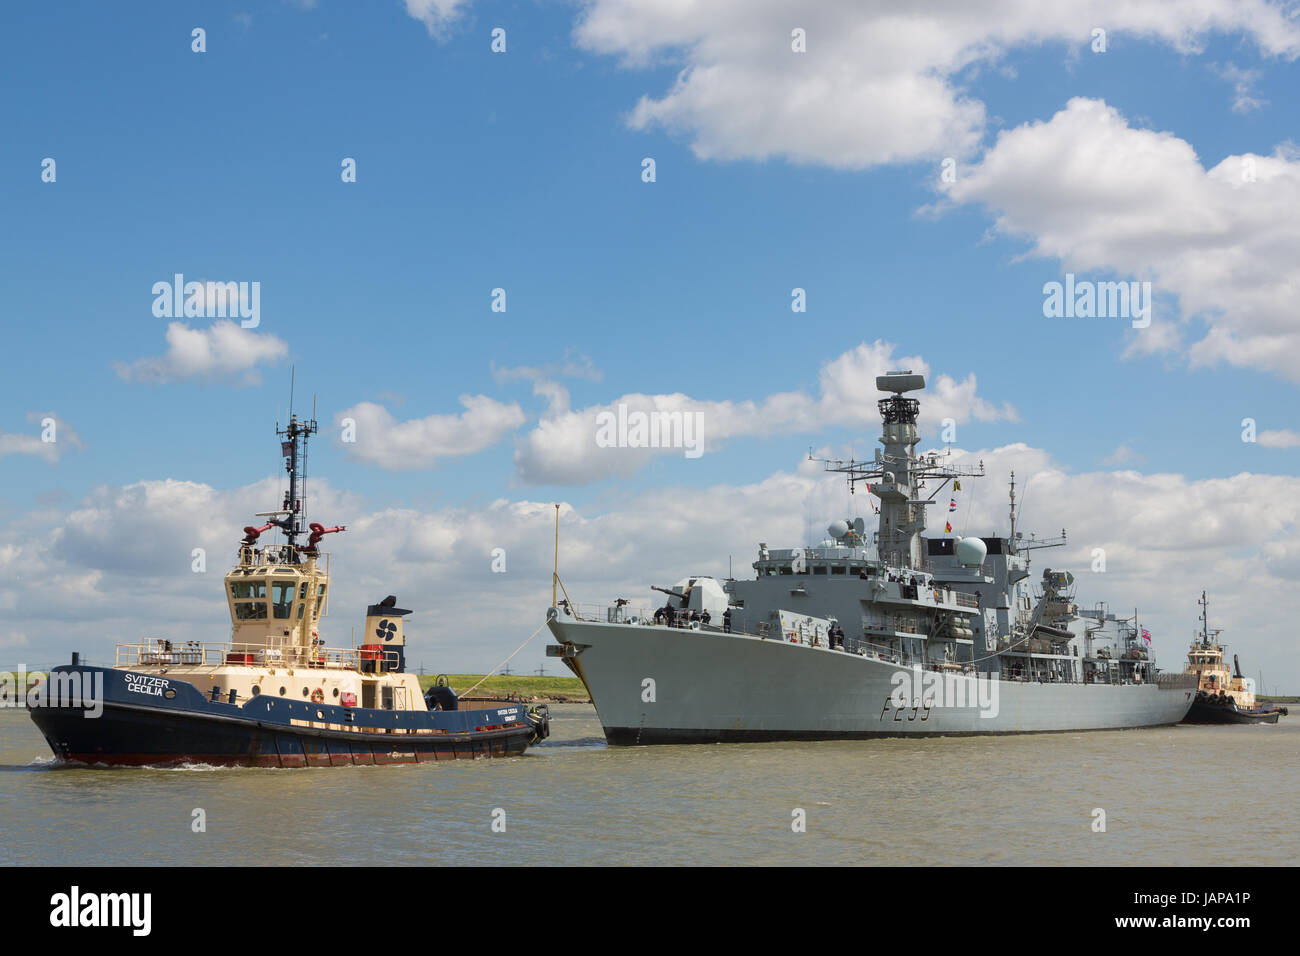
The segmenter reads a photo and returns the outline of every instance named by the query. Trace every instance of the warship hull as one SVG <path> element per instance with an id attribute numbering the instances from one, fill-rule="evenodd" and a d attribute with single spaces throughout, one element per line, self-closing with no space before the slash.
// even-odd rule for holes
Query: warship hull
<path id="1" fill-rule="evenodd" d="M 67 762 L 109 766 L 158 766 L 199 765 L 277 767 L 314 767 L 429 762 L 468 758 L 516 756 L 548 733 L 548 717 L 529 714 L 523 706 L 461 711 L 413 711 L 369 710 L 259 696 L 240 705 L 210 700 L 189 683 L 121 670 L 78 666 L 56 668 L 51 674 L 49 693 L 29 706 L 29 713 L 57 758 Z M 75 698 L 65 692 L 76 687 Z"/>
<path id="2" fill-rule="evenodd" d="M 982 699 L 972 678 L 958 678 L 968 685 L 958 701 L 912 697 L 900 704 L 900 672 L 907 687 L 922 687 L 927 672 L 879 659 L 751 635 L 638 624 L 610 624 L 558 618 L 548 624 L 561 649 L 555 652 L 587 685 L 610 745 L 635 745 L 756 741 L 852 739 L 893 736 L 941 736 L 1106 730 L 1175 725 L 1184 719 L 1192 703 L 1196 682 L 1182 674 L 1164 675 L 1154 684 L 1070 684 L 986 679 Z"/>

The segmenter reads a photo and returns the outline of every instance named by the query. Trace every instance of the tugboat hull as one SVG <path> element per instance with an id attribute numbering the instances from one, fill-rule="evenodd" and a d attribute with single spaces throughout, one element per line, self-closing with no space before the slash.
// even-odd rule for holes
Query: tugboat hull
<path id="1" fill-rule="evenodd" d="M 1287 715 L 1287 709 L 1278 707 L 1244 710 L 1237 707 L 1235 703 L 1219 702 L 1216 697 L 1198 695 L 1183 722 L 1189 724 L 1276 724 L 1281 716 Z"/>
<path id="2" fill-rule="evenodd" d="M 56 756 L 65 761 L 108 766 L 172 766 L 192 764 L 227 766 L 292 767 L 417 763 L 481 757 L 516 756 L 549 732 L 546 710 L 518 705 L 471 711 L 411 711 L 369 710 L 259 696 L 241 705 L 211 701 L 186 682 L 152 677 L 149 684 L 125 679 L 132 672 L 86 667 L 59 667 L 51 675 L 52 683 L 76 681 L 82 689 L 92 685 L 87 681 L 102 676 L 102 691 L 93 708 L 87 707 L 84 693 L 75 701 L 38 698 L 29 712 Z M 137 688 L 144 686 L 158 690 L 146 700 Z"/>

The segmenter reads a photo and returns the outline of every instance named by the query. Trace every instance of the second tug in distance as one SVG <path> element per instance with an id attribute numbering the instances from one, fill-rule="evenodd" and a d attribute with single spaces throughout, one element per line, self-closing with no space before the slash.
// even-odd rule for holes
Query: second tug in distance
<path id="1" fill-rule="evenodd" d="M 323 537 L 346 528 L 303 523 L 307 437 L 318 429 L 315 420 L 301 421 L 291 413 L 281 446 L 289 483 L 281 510 L 258 515 L 267 523 L 244 528 L 236 565 L 224 578 L 232 631 L 229 642 L 209 643 L 154 638 L 118 646 L 115 668 L 92 667 L 78 661 L 53 669 L 30 714 L 58 758 L 90 764 L 163 766 L 190 763 L 287 767 L 407 763 L 517 754 L 549 734 L 548 708 L 511 702 L 487 709 L 459 710 L 456 694 L 442 680 L 423 695 L 417 676 L 406 671 L 403 619 L 411 611 L 397 607 L 392 595 L 368 607 L 360 646 L 328 647 L 318 631 L 329 601 L 330 556 L 318 548 Z M 262 544 L 259 536 L 274 528 L 283 533 L 283 544 Z"/>
<path id="2" fill-rule="evenodd" d="M 1192 705 L 1197 677 L 1157 670 L 1135 620 L 1074 604 L 1074 577 L 1068 572 L 1044 570 L 1036 592 L 1030 580 L 1030 553 L 1065 540 L 1042 541 L 1016 532 L 1014 482 L 1011 493 L 1011 528 L 1006 537 L 925 538 L 926 510 L 942 487 L 983 473 L 953 471 L 935 454 L 916 455 L 919 402 L 904 394 L 925 387 L 923 375 L 893 371 L 877 378 L 883 447 L 873 461 L 826 464 L 879 499 L 879 521 L 874 543 L 868 543 L 862 519 L 833 521 L 820 547 L 777 550 L 760 543 L 754 581 L 692 576 L 659 591 L 669 596 L 658 611 L 633 611 L 624 598 L 594 614 L 564 602 L 548 611 L 549 627 L 558 644 L 548 646 L 586 685 L 611 745 L 860 738 L 876 736 L 986 734 L 1131 728 L 1177 724 Z M 926 481 L 940 482 L 927 498 Z"/>

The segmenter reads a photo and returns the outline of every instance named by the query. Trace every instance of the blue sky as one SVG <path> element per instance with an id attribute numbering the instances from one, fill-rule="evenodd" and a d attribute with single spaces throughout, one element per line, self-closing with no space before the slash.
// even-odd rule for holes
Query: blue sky
<path id="1" fill-rule="evenodd" d="M 296 364 L 299 405 L 318 395 L 323 435 L 312 448 L 312 470 L 362 510 L 481 511 L 497 500 L 567 503 L 589 518 L 657 493 L 745 485 L 794 469 L 809 447 L 871 451 L 876 433 L 868 419 L 810 419 L 726 436 L 697 461 L 670 454 L 581 483 L 529 479 L 515 466 L 519 443 L 549 410 L 533 380 L 562 384 L 573 410 L 603 406 L 629 394 L 689 396 L 694 402 L 757 402 L 786 391 L 818 397 L 825 363 L 879 340 L 961 382 L 974 374 L 978 396 L 1015 417 L 960 416 L 960 447 L 980 451 L 1020 442 L 1049 455 L 1054 469 L 1082 476 L 1124 467 L 1194 485 L 1248 472 L 1290 481 L 1300 461 L 1296 407 L 1295 339 L 1255 315 L 1234 334 L 1263 337 L 1232 359 L 1195 363 L 1188 356 L 1215 321 L 1188 307 L 1181 245 L 1129 262 L 1080 241 L 1078 259 L 1031 252 L 1044 233 L 1022 208 L 1007 230 L 992 152 L 1001 132 L 1049 122 L 1074 98 L 1105 102 L 1126 133 L 1165 133 L 1188 144 L 1205 170 L 1245 153 L 1277 157 L 1291 183 L 1300 81 L 1294 20 L 1273 22 L 1268 7 L 1175 43 L 1184 23 L 1126 25 L 1117 13 L 1104 55 L 1091 52 L 1086 28 L 1061 38 L 1050 25 L 1009 30 L 995 54 L 935 66 L 960 101 L 982 103 L 985 116 L 951 152 L 898 131 L 898 159 L 878 162 L 865 136 L 844 156 L 781 144 L 781 123 L 765 130 L 766 154 L 698 101 L 647 125 L 630 118 L 642 97 L 666 102 L 683 70 L 730 67 L 726 42 L 701 23 L 648 40 L 652 55 L 639 60 L 634 4 L 281 2 L 246 5 L 196 3 L 7 7 L 0 56 L 8 94 L 0 104 L 6 374 L 0 384 L 0 435 L 37 435 L 30 413 L 52 412 L 82 443 L 57 454 L 0 453 L 0 525 L 21 542 L 35 513 L 55 525 L 97 489 L 176 479 L 231 491 L 277 473 L 274 419 L 287 403 L 289 364 Z M 284 342 L 284 353 L 225 375 L 175 369 L 163 384 L 130 380 L 120 369 L 165 351 L 168 320 L 153 316 L 151 286 L 179 272 L 188 278 L 261 282 L 261 336 Z M 524 421 L 478 451 L 399 470 L 359 459 L 336 440 L 335 416 L 366 401 L 383 406 L 396 422 L 460 414 L 462 394 L 520 406 Z M 1124 319 L 1044 319 L 1042 285 L 1069 271 L 1095 278 L 1156 276 L 1158 321 L 1182 330 L 1180 343 L 1150 349 Z M 1223 544 L 1250 567 L 1273 541 L 1283 562 L 1294 562 L 1294 507 L 1263 530 Z M 1197 524 L 1199 495 L 1167 502 L 1157 481 L 1135 499 L 1168 509 L 1165 524 Z M 12 652 L 34 654 L 35 609 L 16 587 Z M 956 153 L 959 175 L 987 161 L 968 194 L 943 195 L 938 163 Z M 1241 442 L 1242 418 L 1284 435 L 1273 447 Z M 1196 611 L 1180 598 L 1164 611 L 1181 636 Z M 1275 249 L 1295 249 L 1282 189 Z M 1204 250 L 1227 243 L 1253 221 L 1227 224 Z M 1169 239 L 1158 226 L 1126 248 L 1156 248 Z M 826 31 L 810 27 L 808 58 L 824 57 Z M 772 18 L 778 48 L 801 14 Z M 595 371 L 585 377 L 557 373 L 566 355 Z M 663 564 L 696 568 L 706 556 L 675 552 Z M 1052 183 L 1024 182 L 1024 194 L 1061 195 Z M 357 183 L 340 182 L 342 158 L 356 158 Z M 507 52 L 490 52 L 492 28 L 507 29 Z M 793 287 L 807 289 L 807 313 L 791 313 Z M 739 541 L 766 539 L 757 521 L 736 531 Z M 642 158 L 654 157 L 658 181 L 641 182 Z M 206 29 L 206 53 L 191 52 L 192 28 Z M 57 160 L 57 182 L 41 182 L 43 158 Z M 531 377 L 492 374 L 525 366 L 552 369 Z M 505 314 L 489 309 L 495 287 L 507 290 Z M 1122 539 L 1149 533 L 1116 517 Z M 846 107 L 826 122 L 850 125 L 858 112 Z M 776 109 L 757 88 L 748 109 Z M 538 610 L 525 604 L 512 611 L 511 627 Z M 1062 524 L 1043 500 L 1042 524 Z M 490 665 L 455 652 L 456 666 Z M 790 125 L 791 142 L 818 138 Z M 335 605 L 339 628 L 356 615 Z M 1003 496 L 1001 476 L 983 498 Z"/>

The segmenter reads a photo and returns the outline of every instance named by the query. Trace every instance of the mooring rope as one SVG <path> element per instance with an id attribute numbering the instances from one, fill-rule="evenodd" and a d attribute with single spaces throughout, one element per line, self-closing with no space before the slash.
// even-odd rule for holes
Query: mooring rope
<path id="1" fill-rule="evenodd" d="M 485 681 L 496 673 L 500 668 L 504 666 L 515 656 L 545 627 L 547 622 L 545 620 L 515 651 L 485 675 L 469 689 L 459 694 L 462 697 L 466 696 L 476 689 Z"/>

